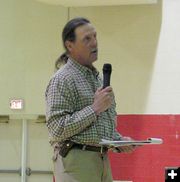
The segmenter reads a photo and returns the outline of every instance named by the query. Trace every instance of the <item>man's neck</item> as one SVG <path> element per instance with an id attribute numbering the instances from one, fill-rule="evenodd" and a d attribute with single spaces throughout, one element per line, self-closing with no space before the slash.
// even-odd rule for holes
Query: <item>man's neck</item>
<path id="1" fill-rule="evenodd" d="M 69 55 L 69 58 L 73 61 L 75 61 L 81 65 L 86 67 L 92 70 L 92 71 L 97 69 L 93 66 L 93 64 L 88 64 L 88 65 L 83 63 L 85 62 L 80 60 L 76 58 L 73 58 L 75 57 Z"/>

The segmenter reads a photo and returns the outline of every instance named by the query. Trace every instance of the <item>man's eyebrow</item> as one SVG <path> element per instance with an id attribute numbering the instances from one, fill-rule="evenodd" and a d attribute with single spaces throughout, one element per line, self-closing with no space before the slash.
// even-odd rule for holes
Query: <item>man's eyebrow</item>
<path id="1" fill-rule="evenodd" d="M 93 34 L 97 35 L 97 32 L 95 31 L 93 32 L 87 32 L 84 36 L 84 37 L 90 35 L 95 35 Z"/>

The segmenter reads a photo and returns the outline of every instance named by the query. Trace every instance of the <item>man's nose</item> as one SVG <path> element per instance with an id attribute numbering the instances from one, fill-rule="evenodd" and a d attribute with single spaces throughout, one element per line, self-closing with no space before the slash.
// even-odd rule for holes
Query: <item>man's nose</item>
<path id="1" fill-rule="evenodd" d="M 93 37 L 91 45 L 92 47 L 96 47 L 97 45 L 97 40 L 98 39 L 94 38 Z"/>

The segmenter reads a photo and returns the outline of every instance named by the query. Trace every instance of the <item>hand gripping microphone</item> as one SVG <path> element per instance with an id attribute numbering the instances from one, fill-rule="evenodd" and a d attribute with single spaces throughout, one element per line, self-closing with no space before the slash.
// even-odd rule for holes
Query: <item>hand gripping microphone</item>
<path id="1" fill-rule="evenodd" d="M 103 89 L 108 86 L 110 86 L 110 80 L 112 69 L 112 68 L 111 64 L 104 64 L 103 69 Z"/>

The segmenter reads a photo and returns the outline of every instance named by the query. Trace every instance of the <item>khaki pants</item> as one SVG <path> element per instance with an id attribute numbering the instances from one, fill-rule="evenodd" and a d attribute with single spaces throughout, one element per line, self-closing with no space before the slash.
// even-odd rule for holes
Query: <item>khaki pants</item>
<path id="1" fill-rule="evenodd" d="M 55 182 L 113 182 L 112 178 L 110 166 L 107 154 L 101 154 L 98 152 L 76 149 L 71 149 L 67 156 L 65 158 L 61 157 L 58 153 L 58 151 L 55 151 L 54 162 L 54 168 Z"/>

